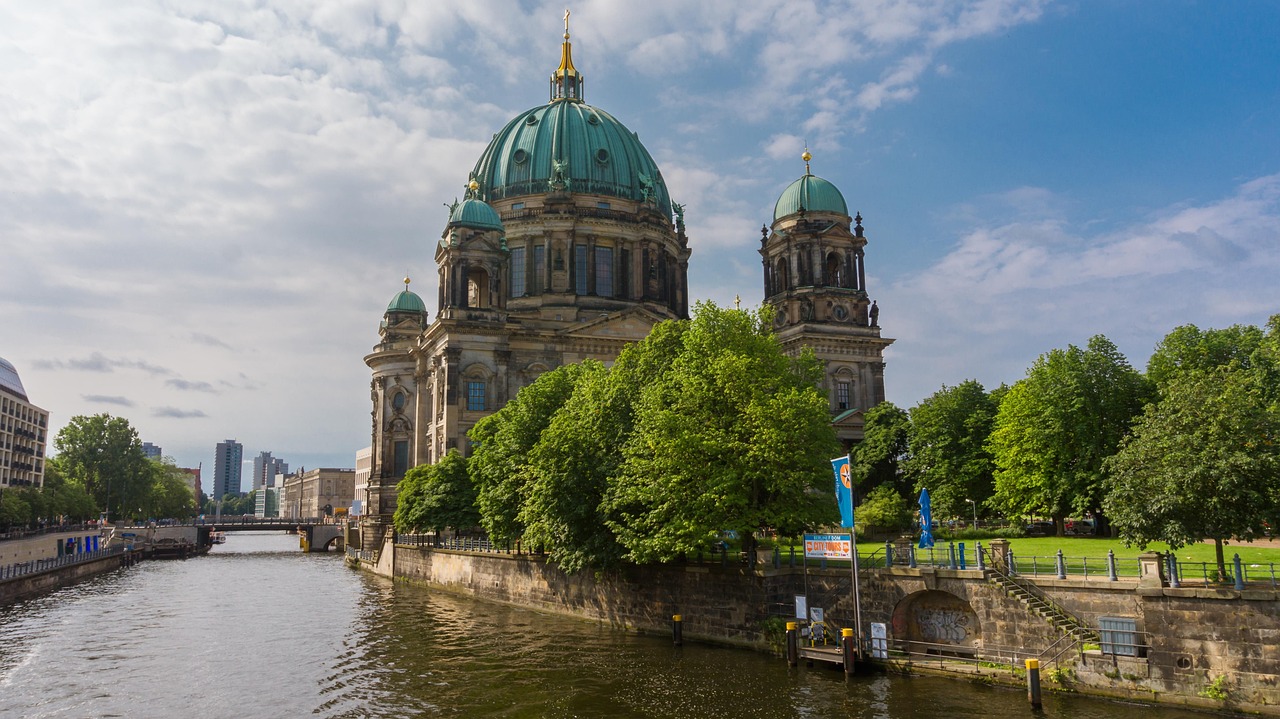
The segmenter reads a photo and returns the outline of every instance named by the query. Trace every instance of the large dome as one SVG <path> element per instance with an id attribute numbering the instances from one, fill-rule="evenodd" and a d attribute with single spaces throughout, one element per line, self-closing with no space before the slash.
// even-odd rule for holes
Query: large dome
<path id="1" fill-rule="evenodd" d="M 807 173 L 786 188 L 776 203 L 774 217 L 775 221 L 798 211 L 802 208 L 807 212 L 828 212 L 848 217 L 847 205 L 844 198 L 836 186 L 825 179 Z"/>
<path id="2" fill-rule="evenodd" d="M 565 188 L 572 192 L 603 195 L 638 201 L 652 201 L 661 212 L 669 216 L 671 212 L 670 197 L 658 167 L 637 136 L 609 113 L 579 101 L 558 100 L 521 113 L 496 134 L 474 167 L 473 176 L 480 184 L 479 196 L 490 201 L 549 192 L 553 180 L 567 180 Z"/>

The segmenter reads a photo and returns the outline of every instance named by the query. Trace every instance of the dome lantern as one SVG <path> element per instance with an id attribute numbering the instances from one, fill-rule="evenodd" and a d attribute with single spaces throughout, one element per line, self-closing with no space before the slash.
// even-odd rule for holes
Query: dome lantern
<path id="1" fill-rule="evenodd" d="M 561 62 L 559 66 L 552 74 L 550 80 L 550 102 L 565 101 L 576 101 L 581 102 L 583 98 L 583 77 L 576 69 L 572 63 L 569 24 L 570 11 L 566 9 L 564 17 L 565 28 Z"/>

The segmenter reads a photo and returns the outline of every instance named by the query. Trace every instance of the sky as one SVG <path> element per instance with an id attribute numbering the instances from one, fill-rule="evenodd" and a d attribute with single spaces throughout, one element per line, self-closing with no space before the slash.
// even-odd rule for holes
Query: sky
<path id="1" fill-rule="evenodd" d="M 801 151 L 810 148 L 813 173 L 832 181 L 865 219 L 869 294 L 881 308 L 888 400 L 908 409 L 941 388 L 974 378 L 989 388 L 1019 380 L 1040 354 L 1106 334 L 1139 370 L 1163 335 L 1179 325 L 1264 324 L 1280 307 L 1280 23 L 1280 4 L 1259 1 L 837 0 L 588 0 L 571 5 L 572 57 L 585 78 L 585 98 L 634 130 L 661 167 L 674 201 L 686 204 L 692 298 L 754 306 L 763 299 L 758 235 L 781 191 L 804 172 Z M 32 402 L 50 411 L 53 434 L 75 414 L 121 415 L 180 465 L 212 468 L 215 443 L 233 437 L 244 445 L 246 462 L 264 449 L 298 467 L 349 466 L 370 437 L 369 354 L 384 311 L 407 273 L 424 299 L 436 297 L 433 252 L 453 202 L 493 133 L 519 112 L 548 102 L 548 75 L 558 65 L 565 4 L 506 0 L 31 0 L 0 4 L 0 356 L 15 364 Z"/>

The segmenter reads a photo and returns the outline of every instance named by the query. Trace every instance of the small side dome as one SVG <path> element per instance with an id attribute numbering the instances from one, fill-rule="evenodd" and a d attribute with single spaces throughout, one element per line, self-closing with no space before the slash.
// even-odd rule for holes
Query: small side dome
<path id="1" fill-rule="evenodd" d="M 504 231 L 504 227 L 498 214 L 495 209 L 480 199 L 465 199 L 453 209 L 448 223 L 449 227 L 459 226 L 474 229 Z"/>
<path id="2" fill-rule="evenodd" d="M 835 185 L 824 179 L 811 174 L 806 174 L 786 188 L 775 205 L 774 220 L 799 212 L 802 206 L 806 212 L 825 212 L 848 216 L 847 205 L 842 195 Z"/>
<path id="3" fill-rule="evenodd" d="M 388 306 L 384 318 L 389 321 L 393 315 L 415 315 L 424 325 L 427 318 L 427 312 L 425 304 L 420 297 L 409 289 L 410 277 L 405 277 L 403 281 L 405 285 L 405 289 L 396 295 Z"/>
<path id="4" fill-rule="evenodd" d="M 422 299 L 415 293 L 406 289 L 398 294 L 389 304 L 386 312 L 426 313 L 426 308 Z"/>

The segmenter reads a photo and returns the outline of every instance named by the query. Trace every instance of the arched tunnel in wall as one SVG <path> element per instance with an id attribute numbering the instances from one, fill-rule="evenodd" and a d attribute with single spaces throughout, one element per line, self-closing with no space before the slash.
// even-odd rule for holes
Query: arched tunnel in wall
<path id="1" fill-rule="evenodd" d="M 906 648 L 913 653 L 948 654 L 967 655 L 980 645 L 981 631 L 977 615 L 966 600 L 947 592 L 935 590 L 927 590 L 914 593 L 900 600 L 894 609 L 892 621 L 892 634 L 896 639 L 909 643 Z"/>

